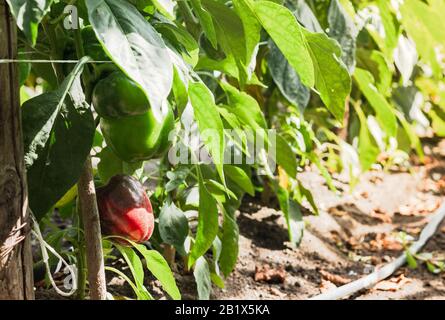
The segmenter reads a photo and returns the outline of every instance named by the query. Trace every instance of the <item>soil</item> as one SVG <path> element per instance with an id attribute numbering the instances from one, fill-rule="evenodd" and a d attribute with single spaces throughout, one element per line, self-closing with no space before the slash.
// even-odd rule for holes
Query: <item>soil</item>
<path id="1" fill-rule="evenodd" d="M 273 204 L 261 204 L 259 199 L 246 198 L 237 215 L 240 230 L 239 257 L 235 270 L 225 281 L 225 289 L 213 288 L 211 299 L 306 299 L 364 276 L 396 258 L 404 252 L 401 240 L 403 234 L 416 239 L 429 217 L 442 204 L 445 187 L 445 155 L 439 150 L 445 150 L 444 146 L 434 147 L 426 146 L 426 165 L 415 165 L 408 171 L 394 170 L 386 172 L 380 171 L 371 171 L 363 175 L 354 189 L 350 191 L 345 176 L 334 174 L 334 182 L 338 192 L 330 191 L 325 181 L 315 169 L 309 169 L 299 174 L 299 178 L 306 187 L 312 191 L 320 212 L 318 216 L 310 214 L 309 210 L 304 210 L 306 227 L 301 245 L 296 248 L 290 245 L 283 215 Z M 445 299 L 445 272 L 434 274 L 428 271 L 424 263 L 419 262 L 417 269 L 403 267 L 389 278 L 370 289 L 358 293 L 348 299 Z M 423 253 L 445 254 L 445 221 L 422 250 Z M 192 275 L 175 272 L 175 276 L 184 299 L 196 299 L 196 286 Z M 125 289 L 117 278 L 111 276 L 109 290 L 113 293 L 132 296 L 131 290 Z M 150 278 L 146 285 L 155 298 L 166 299 L 157 281 Z M 48 290 L 37 291 L 37 297 L 48 299 Z"/>

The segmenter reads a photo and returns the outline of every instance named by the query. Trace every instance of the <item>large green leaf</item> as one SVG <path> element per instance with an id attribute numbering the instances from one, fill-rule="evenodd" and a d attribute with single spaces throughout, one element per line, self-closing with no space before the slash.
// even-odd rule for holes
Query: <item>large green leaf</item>
<path id="1" fill-rule="evenodd" d="M 410 147 L 415 150 L 421 161 L 424 161 L 424 154 L 421 142 L 419 137 L 416 133 L 414 129 L 411 125 L 405 118 L 402 113 L 396 111 L 396 115 L 401 124 L 403 129 L 406 133 L 410 142 Z M 433 110 L 433 114 L 432 116 L 434 122 L 434 115 L 435 115 Z M 433 123 L 433 128 L 435 127 Z"/>
<path id="2" fill-rule="evenodd" d="M 289 198 L 289 192 L 281 187 L 276 185 L 277 191 L 276 189 L 277 197 L 279 202 L 280 208 L 284 215 L 288 229 L 289 239 L 293 245 L 298 246 L 302 239 L 304 231 L 304 223 L 299 205 L 296 202 Z"/>
<path id="3" fill-rule="evenodd" d="M 41 218 L 77 181 L 83 168 L 86 159 L 90 152 L 92 146 L 95 130 L 93 115 L 91 109 L 85 100 L 80 81 L 80 75 L 88 59 L 84 58 L 79 62 L 71 73 L 56 91 L 45 93 L 27 101 L 22 108 L 22 114 L 25 156 L 25 162 L 27 169 L 30 206 L 37 218 Z"/>
<path id="4" fill-rule="evenodd" d="M 201 26 L 204 32 L 204 33 L 212 45 L 215 49 L 218 47 L 217 40 L 216 32 L 212 17 L 208 11 L 204 8 L 203 7 L 201 3 L 201 0 L 191 0 L 190 2 L 195 13 L 199 20 Z"/>
<path id="5" fill-rule="evenodd" d="M 149 250 L 143 245 L 133 243 L 134 247 L 143 255 L 148 270 L 152 273 L 155 278 L 159 280 L 164 290 L 169 294 L 172 299 L 176 300 L 180 300 L 181 296 L 178 288 L 176 284 L 175 279 L 171 270 L 167 262 L 164 258 L 158 251 L 154 250 Z"/>
<path id="6" fill-rule="evenodd" d="M 358 31 L 352 19 L 345 10 L 340 3 L 339 0 L 331 0 L 328 16 L 329 27 L 329 36 L 337 40 L 340 45 L 342 49 L 342 59 L 345 64 L 348 68 L 352 74 L 355 66 L 355 62 L 356 40 L 358 33 Z"/>
<path id="7" fill-rule="evenodd" d="M 291 148 L 288 143 L 281 135 L 277 134 L 275 141 L 275 146 L 274 146 L 276 154 L 276 161 L 287 173 L 291 178 L 296 178 L 297 172 L 297 160 L 295 154 Z"/>
<path id="8" fill-rule="evenodd" d="M 144 285 L 144 272 L 142 262 L 141 260 L 134 250 L 130 247 L 123 246 L 115 244 L 116 247 L 122 255 L 128 266 L 133 276 L 136 288 L 136 292 L 138 299 L 143 300 L 152 300 L 152 298 L 146 287 Z"/>
<path id="9" fill-rule="evenodd" d="M 227 177 L 240 187 L 242 190 L 246 192 L 252 196 L 254 196 L 255 190 L 250 178 L 245 171 L 241 168 L 236 166 L 230 165 L 225 165 L 224 167 L 224 171 Z"/>
<path id="10" fill-rule="evenodd" d="M 123 71 L 143 88 L 148 98 L 155 116 L 160 120 L 168 108 L 166 101 L 172 86 L 173 76 L 173 65 L 168 50 L 159 34 L 138 11 L 135 7 L 126 1 L 114 0 L 86 0 L 88 11 L 89 19 L 100 42 L 109 56 Z"/>
<path id="11" fill-rule="evenodd" d="M 215 199 L 212 196 L 207 189 L 203 181 L 199 178 L 199 208 L 198 225 L 195 240 L 189 256 L 188 264 L 190 268 L 200 257 L 204 255 L 211 246 L 218 232 L 218 211 Z"/>
<path id="12" fill-rule="evenodd" d="M 189 231 L 188 220 L 184 213 L 180 209 L 176 207 L 174 203 L 169 204 L 165 204 L 162 208 L 159 217 L 159 232 L 162 239 L 164 243 L 174 246 L 178 252 L 182 255 L 186 254 L 184 246 L 184 242 L 188 235 Z"/>
<path id="13" fill-rule="evenodd" d="M 253 4 L 253 0 L 234 0 L 233 3 L 236 11 L 240 18 L 241 18 L 244 30 L 246 45 L 246 64 L 248 68 L 249 79 L 256 63 L 256 55 L 260 38 L 261 25 L 256 17 L 254 13 Z"/>
<path id="14" fill-rule="evenodd" d="M 393 108 L 387 101 L 384 96 L 380 94 L 374 84 L 374 79 L 371 73 L 365 70 L 358 68 L 355 69 L 354 77 L 358 84 L 360 89 L 363 93 L 370 104 L 376 112 L 376 117 L 383 130 L 391 137 L 395 137 L 397 132 L 397 120 Z"/>
<path id="15" fill-rule="evenodd" d="M 223 167 L 225 142 L 224 141 L 224 127 L 220 116 L 215 104 L 213 95 L 207 87 L 202 83 L 190 83 L 189 88 L 189 93 L 190 99 L 194 112 L 195 118 L 198 124 L 199 130 L 211 156 L 221 178 L 224 181 Z"/>
<path id="16" fill-rule="evenodd" d="M 230 105 L 229 108 L 232 113 L 236 114 L 239 119 L 244 123 L 249 126 L 253 129 L 266 129 L 267 127 L 266 121 L 263 113 L 257 101 L 247 93 L 240 91 L 233 86 L 226 82 L 221 82 L 220 84 L 227 96 Z"/>
<path id="17" fill-rule="evenodd" d="M 236 264 L 238 256 L 239 247 L 238 243 L 239 237 L 239 229 L 236 221 L 235 212 L 231 207 L 225 209 L 224 215 L 224 219 L 222 229 L 222 238 L 221 240 L 222 244 L 221 253 L 219 259 L 221 270 L 224 275 L 227 276 L 232 272 Z"/>
<path id="18" fill-rule="evenodd" d="M 254 7 L 255 13 L 261 24 L 273 40 L 294 69 L 296 70 L 303 84 L 309 87 L 313 87 L 315 83 L 315 77 L 314 66 L 308 49 L 308 45 L 304 36 L 302 28 L 292 13 L 286 8 L 276 3 L 269 1 L 260 1 L 255 3 Z"/>
<path id="19" fill-rule="evenodd" d="M 359 106 L 355 106 L 355 110 L 358 116 L 360 123 L 359 141 L 358 152 L 360 160 L 361 166 L 362 171 L 366 171 L 370 169 L 372 165 L 376 161 L 380 151 L 375 141 L 368 128 L 367 120 L 365 114 Z"/>
<path id="20" fill-rule="evenodd" d="M 193 274 L 194 274 L 195 279 L 197 286 L 198 296 L 199 300 L 209 300 L 212 287 L 211 282 L 211 278 L 210 269 L 208 263 L 204 257 L 200 257 L 197 261 Z"/>
<path id="21" fill-rule="evenodd" d="M 335 117 L 338 121 L 343 121 L 346 97 L 349 95 L 351 88 L 351 79 L 346 67 L 340 59 L 341 53 L 341 49 L 336 41 L 321 33 L 313 33 L 305 32 L 305 36 L 314 62 L 315 74 L 315 87 L 319 93 L 322 100 L 328 109 Z"/>
<path id="22" fill-rule="evenodd" d="M 53 0 L 6 0 L 20 30 L 22 30 L 29 42 L 34 46 L 36 42 L 38 34 L 38 28 L 40 23 L 44 16 L 48 13 L 53 2 Z"/>
<path id="23" fill-rule="evenodd" d="M 269 45 L 268 66 L 273 79 L 280 91 L 287 100 L 294 105 L 299 107 L 300 111 L 304 111 L 309 102 L 310 96 L 310 90 L 302 84 L 300 79 L 294 68 L 292 68 L 277 46 L 270 40 Z"/>
<path id="24" fill-rule="evenodd" d="M 374 50 L 370 51 L 362 48 L 357 49 L 357 66 L 370 72 L 371 72 L 376 82 L 376 86 L 379 92 L 385 96 L 389 95 L 391 91 L 392 79 L 393 75 L 390 68 L 391 67 L 387 61 L 384 54 L 380 51 Z"/>
<path id="25" fill-rule="evenodd" d="M 163 38 L 181 54 L 183 59 L 192 66 L 195 66 L 198 61 L 199 51 L 199 47 L 197 42 L 187 30 L 183 27 L 159 16 L 157 16 L 160 21 L 155 23 L 154 26 L 158 32 L 160 32 Z"/>
<path id="26" fill-rule="evenodd" d="M 218 42 L 221 46 L 226 54 L 227 55 L 232 55 L 235 59 L 237 67 L 239 71 L 240 81 L 243 84 L 247 82 L 247 71 L 246 67 L 247 61 L 246 40 L 244 30 L 243 22 L 234 10 L 223 4 L 214 0 L 201 0 L 205 9 L 212 15 L 217 35 Z"/>
<path id="27" fill-rule="evenodd" d="M 377 5 L 379 9 L 380 15 L 385 32 L 384 40 L 379 43 L 380 48 L 384 53 L 386 58 L 391 62 L 393 58 L 393 50 L 397 47 L 399 31 L 397 26 L 397 22 L 394 16 L 391 11 L 391 5 L 390 1 L 384 0 L 377 0 Z"/>
<path id="28" fill-rule="evenodd" d="M 302 25 L 310 31 L 320 33 L 324 31 L 320 24 L 309 5 L 307 4 L 305 0 L 289 0 L 285 2 L 285 3 L 288 8 L 292 11 Z"/>

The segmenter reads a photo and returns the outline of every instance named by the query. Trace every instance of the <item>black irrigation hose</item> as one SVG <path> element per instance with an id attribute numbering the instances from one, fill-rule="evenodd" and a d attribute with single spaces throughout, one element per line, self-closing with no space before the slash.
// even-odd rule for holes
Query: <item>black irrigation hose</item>
<path id="1" fill-rule="evenodd" d="M 387 264 L 376 271 L 362 278 L 319 295 L 310 298 L 309 300 L 335 300 L 344 298 L 353 294 L 363 289 L 371 288 L 376 284 L 393 274 L 398 269 L 406 263 L 406 253 L 402 255 L 392 262 Z M 436 211 L 433 215 L 430 216 L 428 224 L 423 229 L 417 241 L 412 244 L 409 250 L 413 255 L 417 253 L 434 234 L 438 227 L 445 217 L 445 201 Z"/>

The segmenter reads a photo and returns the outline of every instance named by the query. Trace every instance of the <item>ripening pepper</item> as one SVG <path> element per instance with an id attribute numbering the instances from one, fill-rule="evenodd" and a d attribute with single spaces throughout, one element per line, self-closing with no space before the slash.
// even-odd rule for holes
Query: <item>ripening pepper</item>
<path id="1" fill-rule="evenodd" d="M 151 237 L 154 229 L 154 217 L 152 207 L 149 199 L 142 184 L 133 177 L 125 175 L 116 175 L 110 179 L 108 184 L 97 189 L 97 200 L 100 216 L 102 233 L 105 235 L 111 235 L 123 237 L 132 241 L 139 243 L 146 241 Z"/>
<path id="2" fill-rule="evenodd" d="M 162 156 L 167 151 L 170 146 L 169 135 L 174 128 L 174 116 L 171 109 L 168 110 L 161 122 L 157 121 L 150 107 L 149 102 L 142 89 L 133 81 L 120 71 L 112 73 L 107 77 L 99 81 L 96 85 L 93 92 L 92 101 L 96 111 L 101 118 L 101 129 L 108 146 L 110 146 L 117 156 L 123 160 L 129 162 L 140 161 Z"/>

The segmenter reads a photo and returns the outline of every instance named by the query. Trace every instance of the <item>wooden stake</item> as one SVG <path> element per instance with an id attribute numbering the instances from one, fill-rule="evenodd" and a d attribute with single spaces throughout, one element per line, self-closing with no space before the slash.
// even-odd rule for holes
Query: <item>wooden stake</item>
<path id="1" fill-rule="evenodd" d="M 16 63 L 0 64 L 0 300 L 9 299 L 25 299 L 30 300 L 34 299 L 33 282 L 33 269 L 30 239 L 30 221 L 28 211 L 28 198 L 23 146 L 19 93 L 18 69 Z M 6 1 L 0 1 L 0 59 L 17 59 L 17 46 L 16 25 L 10 14 Z"/>

